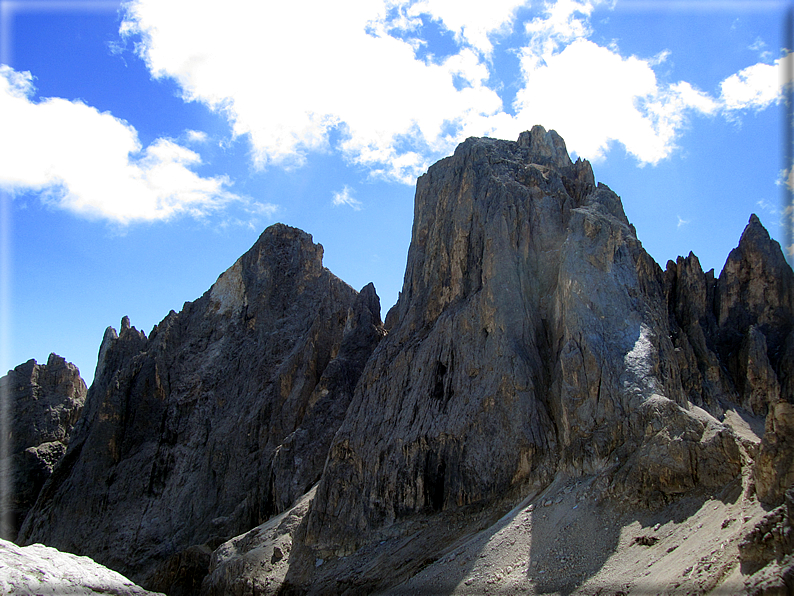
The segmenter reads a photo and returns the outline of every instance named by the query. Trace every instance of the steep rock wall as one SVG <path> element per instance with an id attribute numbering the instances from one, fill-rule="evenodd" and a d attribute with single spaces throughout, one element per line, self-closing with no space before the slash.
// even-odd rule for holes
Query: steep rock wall
<path id="1" fill-rule="evenodd" d="M 663 502 L 695 486 L 719 486 L 739 474 L 740 453 L 730 429 L 705 412 L 691 412 L 675 356 L 662 271 L 644 251 L 624 213 L 619 197 L 603 184 L 596 185 L 588 162 L 571 163 L 560 136 L 537 126 L 514 142 L 470 138 L 418 180 L 414 223 L 403 290 L 387 321 L 390 331 L 364 370 L 346 419 L 334 441 L 325 470 L 307 518 L 305 542 L 321 557 L 345 555 L 389 532 L 402 519 L 495 500 L 546 486 L 558 472 L 575 475 L 613 470 L 614 491 L 642 503 Z"/>
<path id="2" fill-rule="evenodd" d="M 65 456 L 25 523 L 20 539 L 27 543 L 40 541 L 64 550 L 84 554 L 149 586 L 174 593 L 185 589 L 168 569 L 179 571 L 189 546 L 214 548 L 223 540 L 256 525 L 302 494 L 319 477 L 333 430 L 333 417 L 344 411 L 364 361 L 381 335 L 378 298 L 371 286 L 360 295 L 322 266 L 322 250 L 307 233 L 278 224 L 267 229 L 253 246 L 197 301 L 186 304 L 180 313 L 171 312 L 147 337 L 123 318 L 120 334 L 109 327 L 101 345 L 95 380 L 88 393 L 85 410 Z M 296 458 L 284 454 L 296 442 L 305 448 L 297 481 L 290 477 Z M 324 433 L 307 433 L 301 423 L 318 428 L 327 411 L 334 411 Z M 202 578 L 182 578 L 191 586 Z"/>
<path id="3" fill-rule="evenodd" d="M 567 484 L 592 486 L 592 494 L 638 511 L 658 510 L 686 494 L 727 494 L 746 483 L 745 499 L 754 498 L 747 470 L 752 468 L 757 496 L 768 506 L 780 505 L 794 475 L 794 389 L 793 273 L 755 215 L 719 277 L 702 270 L 694 254 L 667 264 L 664 272 L 643 249 L 616 193 L 596 182 L 587 161 L 572 163 L 558 134 L 536 126 L 514 142 L 470 138 L 418 180 L 411 243 L 401 296 L 381 326 L 377 295 L 370 285 L 357 294 L 321 267 L 321 250 L 301 231 L 275 225 L 200 299 L 167 316 L 148 337 L 123 320 L 120 334 L 109 328 L 102 343 L 95 381 L 69 448 L 24 525 L 23 537 L 82 552 L 172 595 L 195 593 L 209 564 L 211 573 L 201 585 L 203 594 L 333 593 L 377 591 L 413 576 L 464 534 L 491 526 L 509 508 Z M 759 431 L 732 431 L 738 419 Z"/>

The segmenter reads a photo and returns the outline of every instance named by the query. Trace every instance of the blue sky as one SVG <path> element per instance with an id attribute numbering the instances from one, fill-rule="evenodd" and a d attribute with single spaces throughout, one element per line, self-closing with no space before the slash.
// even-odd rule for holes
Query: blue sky
<path id="1" fill-rule="evenodd" d="M 692 250 L 705 268 L 720 271 L 753 211 L 781 244 L 787 244 L 784 217 L 788 186 L 785 83 L 791 80 L 791 2 L 782 0 L 589 0 L 461 2 L 457 0 L 357 0 L 334 2 L 213 2 L 190 0 L 0 0 L 0 161 L 2 278 L 0 282 L 0 366 L 4 371 L 32 357 L 45 362 L 51 350 L 74 362 L 90 382 L 104 329 L 128 314 L 133 325 L 147 333 L 171 310 L 199 297 L 251 245 L 266 226 L 278 221 L 304 229 L 325 247 L 324 265 L 356 289 L 374 281 L 385 315 L 401 287 L 411 230 L 415 178 L 469 135 L 513 139 L 537 123 L 561 133 L 572 155 L 591 159 L 596 178 L 618 193 L 643 245 L 660 265 Z"/>

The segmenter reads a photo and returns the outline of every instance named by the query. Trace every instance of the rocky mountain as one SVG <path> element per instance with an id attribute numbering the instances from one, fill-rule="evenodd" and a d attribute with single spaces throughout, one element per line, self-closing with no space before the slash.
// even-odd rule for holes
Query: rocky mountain
<path id="1" fill-rule="evenodd" d="M 210 552 L 223 540 L 259 524 L 306 492 L 319 478 L 333 431 L 332 420 L 343 417 L 362 367 L 382 334 L 379 300 L 372 285 L 358 293 L 322 266 L 322 249 L 303 231 L 276 224 L 264 232 L 255 245 L 221 276 L 208 292 L 178 313 L 172 312 L 146 336 L 123 318 L 120 333 L 109 327 L 101 344 L 95 379 L 87 395 L 85 409 L 64 457 L 21 531 L 21 543 L 42 542 L 66 551 L 85 554 L 151 588 L 176 593 L 193 593 L 208 565 Z"/>
<path id="2" fill-rule="evenodd" d="M 382 326 L 374 287 L 357 293 L 322 268 L 322 250 L 302 231 L 274 225 L 202 298 L 165 318 L 147 337 L 123 320 L 120 334 L 107 330 L 85 409 L 65 454 L 24 523 L 20 538 L 90 555 L 150 588 L 173 594 L 436 593 L 640 591 L 664 582 L 670 592 L 792 590 L 791 540 L 765 538 L 791 529 L 785 494 L 794 479 L 794 274 L 757 217 L 753 216 L 719 277 L 702 270 L 694 254 L 660 268 L 643 249 L 616 193 L 596 181 L 588 161 L 571 162 L 562 138 L 537 126 L 514 142 L 470 138 L 418 180 L 412 236 L 402 293 Z M 691 538 L 704 526 L 707 537 Z"/>
<path id="3" fill-rule="evenodd" d="M 3 484 L 9 487 L 10 498 L 0 516 L 9 523 L 7 539 L 15 539 L 23 521 L 35 502 L 41 488 L 66 450 L 70 434 L 82 410 L 87 392 L 86 386 L 76 366 L 55 354 L 50 354 L 46 364 L 39 364 L 33 359 L 16 367 L 0 379 L 0 395 L 8 396 L 9 430 L 6 447 L 7 459 L 0 467 L 7 475 Z"/>

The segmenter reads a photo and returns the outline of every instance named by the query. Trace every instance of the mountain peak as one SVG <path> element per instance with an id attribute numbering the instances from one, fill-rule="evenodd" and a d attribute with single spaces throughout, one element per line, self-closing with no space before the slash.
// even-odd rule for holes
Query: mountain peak
<path id="1" fill-rule="evenodd" d="M 535 125 L 531 130 L 523 132 L 519 135 L 518 142 L 519 147 L 524 148 L 529 150 L 529 163 L 550 163 L 560 168 L 568 167 L 572 165 L 565 143 L 561 136 L 554 130 L 547 131 L 543 126 Z"/>

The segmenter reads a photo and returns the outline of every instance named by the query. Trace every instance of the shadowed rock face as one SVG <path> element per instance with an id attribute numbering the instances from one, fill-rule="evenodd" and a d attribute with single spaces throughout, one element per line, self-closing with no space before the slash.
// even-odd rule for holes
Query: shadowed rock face
<path id="1" fill-rule="evenodd" d="M 711 270 L 704 274 L 696 257 L 691 253 L 687 258 L 679 257 L 676 263 L 669 261 L 665 275 L 665 284 L 682 381 L 688 399 L 713 411 L 720 412 L 720 401 L 739 404 L 757 415 L 766 415 L 772 405 L 781 399 L 792 401 L 791 364 L 794 351 L 792 332 L 794 328 L 794 274 L 784 258 L 778 242 L 772 241 L 756 216 L 752 215 L 737 248 L 731 252 L 718 279 Z"/>
<path id="2" fill-rule="evenodd" d="M 212 550 L 221 540 L 245 531 L 291 503 L 319 478 L 333 431 L 332 420 L 342 417 L 364 362 L 382 334 L 378 299 L 371 285 L 359 294 L 322 267 L 322 247 L 300 230 L 277 224 L 267 229 L 253 246 L 201 298 L 168 315 L 147 337 L 123 318 L 120 334 L 109 327 L 102 342 L 95 379 L 88 393 L 84 415 L 73 434 L 69 449 L 44 490 L 45 496 L 27 520 L 20 538 L 27 543 L 41 541 L 61 549 L 89 555 L 98 561 L 155 588 L 177 593 L 202 578 L 175 576 L 189 557 L 186 548 L 208 544 Z M 296 445 L 301 453 L 288 453 Z"/>
<path id="3" fill-rule="evenodd" d="M 11 535 L 4 538 L 14 539 L 25 517 L 35 502 L 41 488 L 55 465 L 64 454 L 70 433 L 82 410 L 87 390 L 76 366 L 51 353 L 46 364 L 38 364 L 32 359 L 18 366 L 0 379 L 0 393 L 8 396 L 10 417 L 8 428 L 10 432 L 7 445 L 9 460 L 4 468 L 10 473 L 11 495 L 8 512 L 0 512 L 1 516 L 10 515 Z"/>
<path id="4" fill-rule="evenodd" d="M 687 398 L 719 417 L 727 406 L 738 405 L 755 414 L 766 417 L 766 428 L 754 467 L 757 494 L 763 503 L 779 506 L 787 489 L 794 481 L 794 273 L 785 260 L 779 244 L 771 239 L 756 216 L 752 215 L 736 249 L 731 252 L 717 281 L 712 270 L 704 275 L 694 254 L 668 263 L 665 284 L 678 365 L 681 371 L 682 384 Z"/>

